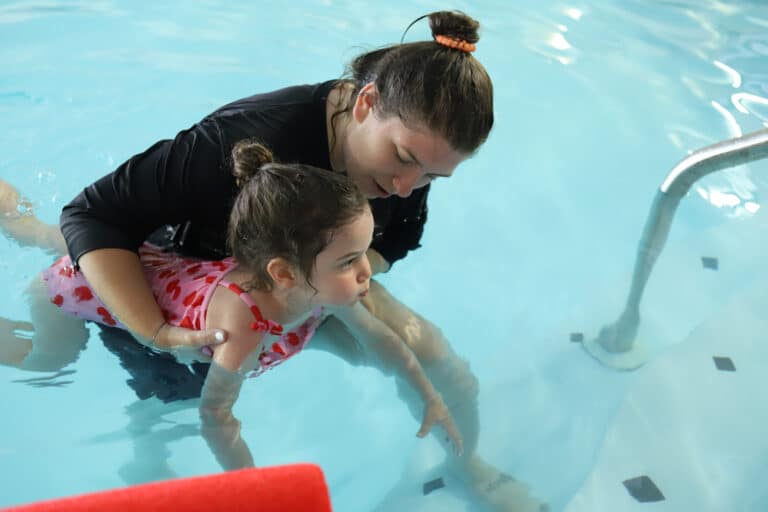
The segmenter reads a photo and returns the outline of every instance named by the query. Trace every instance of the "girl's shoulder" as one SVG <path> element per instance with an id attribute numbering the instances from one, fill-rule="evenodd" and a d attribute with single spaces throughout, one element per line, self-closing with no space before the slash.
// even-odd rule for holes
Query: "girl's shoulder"
<path id="1" fill-rule="evenodd" d="M 264 331 L 256 330 L 252 328 L 254 317 L 250 307 L 235 293 L 226 286 L 217 286 L 210 299 L 206 319 L 206 329 L 221 329 L 226 331 L 228 335 L 226 342 L 215 347 L 213 360 L 228 370 L 234 371 L 239 370 L 242 365 L 251 354 L 259 349 L 264 336 Z"/>
<path id="2" fill-rule="evenodd" d="M 249 295 L 235 282 L 239 281 L 240 271 L 236 269 L 224 275 L 219 281 L 211 293 L 207 309 L 205 325 L 207 329 L 220 328 L 232 333 L 240 333 L 242 337 L 255 332 L 251 327 L 254 320 L 253 305 L 252 300 L 244 300 L 244 296 Z"/>

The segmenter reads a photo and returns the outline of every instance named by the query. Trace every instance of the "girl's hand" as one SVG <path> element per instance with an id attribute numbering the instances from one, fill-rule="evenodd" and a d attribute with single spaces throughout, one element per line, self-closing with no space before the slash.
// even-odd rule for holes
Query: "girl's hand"
<path id="1" fill-rule="evenodd" d="M 416 436 L 422 438 L 427 435 L 435 423 L 440 424 L 453 442 L 456 455 L 460 457 L 463 453 L 463 442 L 462 437 L 447 407 L 439 395 L 425 403 L 423 420 L 421 427 Z"/>

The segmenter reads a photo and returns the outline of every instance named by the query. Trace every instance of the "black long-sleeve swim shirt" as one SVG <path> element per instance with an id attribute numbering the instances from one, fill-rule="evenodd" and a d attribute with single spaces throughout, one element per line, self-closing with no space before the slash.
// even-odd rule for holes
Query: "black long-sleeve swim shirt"
<path id="1" fill-rule="evenodd" d="M 255 139 L 271 149 L 277 161 L 285 163 L 301 163 L 331 170 L 326 122 L 326 100 L 335 80 L 317 84 L 290 87 L 241 99 L 217 110 L 189 128 L 178 133 L 174 139 L 161 140 L 142 153 L 135 155 L 112 172 L 87 187 L 62 209 L 61 228 L 74 263 L 88 251 L 105 248 L 120 248 L 135 251 L 148 236 L 162 226 L 174 226 L 178 249 L 187 254 L 208 258 L 226 257 L 226 229 L 232 204 L 238 191 L 231 169 L 230 153 L 235 143 L 244 139 Z M 427 214 L 428 186 L 415 190 L 407 199 L 395 196 L 371 201 L 375 224 L 373 248 L 391 263 L 403 258 L 409 251 L 418 248 Z"/>

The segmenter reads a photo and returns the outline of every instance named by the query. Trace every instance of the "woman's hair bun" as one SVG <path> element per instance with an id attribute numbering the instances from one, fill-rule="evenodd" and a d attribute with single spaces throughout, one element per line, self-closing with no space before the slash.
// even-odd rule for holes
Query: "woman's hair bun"
<path id="1" fill-rule="evenodd" d="M 479 30 L 479 22 L 467 15 L 459 11 L 439 11 L 428 14 L 429 22 L 433 37 L 440 35 L 446 36 L 454 39 L 463 40 L 469 43 L 477 43 L 479 40 L 478 28 Z"/>

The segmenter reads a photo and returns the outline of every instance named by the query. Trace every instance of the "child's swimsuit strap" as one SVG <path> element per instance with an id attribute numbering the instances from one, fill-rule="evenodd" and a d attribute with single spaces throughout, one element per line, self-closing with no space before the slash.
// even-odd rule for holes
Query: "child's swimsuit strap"
<path id="1" fill-rule="evenodd" d="M 218 285 L 227 288 L 238 295 L 241 300 L 248 306 L 256 320 L 251 325 L 251 329 L 258 331 L 262 331 L 277 335 L 283 334 L 283 326 L 272 320 L 264 318 L 251 296 L 238 285 L 222 279 L 218 283 Z"/>

